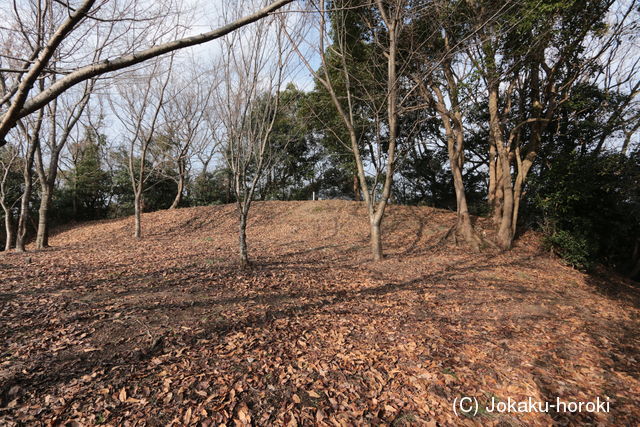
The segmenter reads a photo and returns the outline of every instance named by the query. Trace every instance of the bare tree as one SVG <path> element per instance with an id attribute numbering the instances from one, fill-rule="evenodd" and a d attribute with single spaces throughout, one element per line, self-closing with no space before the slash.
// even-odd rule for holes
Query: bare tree
<path id="1" fill-rule="evenodd" d="M 23 168 L 24 187 L 21 199 L 20 210 L 16 234 L 16 252 L 24 252 L 26 249 L 27 225 L 29 218 L 29 208 L 33 185 L 33 169 L 35 154 L 40 144 L 40 133 L 44 118 L 44 108 L 37 113 L 36 117 L 31 117 L 18 122 L 18 126 L 20 133 L 20 137 L 25 146 L 25 158 Z"/>
<path id="2" fill-rule="evenodd" d="M 49 246 L 48 241 L 49 234 L 48 223 L 48 214 L 58 173 L 61 152 L 70 138 L 72 132 L 78 123 L 85 110 L 96 82 L 95 80 L 88 80 L 85 84 L 79 100 L 68 97 L 60 97 L 51 102 L 47 107 L 49 114 L 48 138 L 44 138 L 45 143 L 39 145 L 36 149 L 36 170 L 38 174 L 41 189 L 38 225 L 36 237 L 36 249 L 41 249 Z M 43 156 L 43 147 L 47 148 L 47 157 Z M 48 166 L 44 163 L 48 159 Z"/>
<path id="3" fill-rule="evenodd" d="M 204 177 L 208 171 L 210 164 L 216 155 L 220 153 L 219 144 L 221 138 L 217 137 L 221 127 L 220 117 L 217 114 L 217 109 L 212 105 L 205 113 L 203 126 L 205 130 L 203 137 L 199 139 L 193 148 L 194 153 L 200 163 L 201 173 Z M 213 95 L 211 99 L 214 99 Z"/>
<path id="4" fill-rule="evenodd" d="M 143 208 L 143 195 L 145 188 L 145 184 L 149 177 L 147 161 L 152 142 L 157 138 L 157 131 L 160 125 L 159 121 L 168 85 L 170 81 L 173 62 L 173 56 L 165 63 L 160 59 L 156 60 L 148 70 L 146 75 L 135 74 L 121 80 L 118 86 L 118 99 L 112 102 L 112 111 L 122 124 L 127 142 L 128 164 L 129 175 L 134 195 L 134 238 L 141 238 L 141 215 Z"/>
<path id="5" fill-rule="evenodd" d="M 158 24 L 171 12 L 171 1 L 168 10 L 162 7 L 163 2 L 138 2 L 134 0 L 83 0 L 75 6 L 55 0 L 38 1 L 36 15 L 43 16 L 50 10 L 60 10 L 66 15 L 65 19 L 53 28 L 49 36 L 38 38 L 20 59 L 19 67 L 2 68 L 2 73 L 13 73 L 16 77 L 14 83 L 6 88 L 0 96 L 0 146 L 5 144 L 7 134 L 17 123 L 19 119 L 39 110 L 59 95 L 75 85 L 92 78 L 129 67 L 170 52 L 214 40 L 265 17 L 294 0 L 277 0 L 256 11 L 213 30 L 201 34 L 178 38 L 174 37 L 175 27 L 160 32 Z M 51 60 L 66 42 L 71 48 L 79 43 L 97 43 L 93 48 L 87 47 L 89 61 L 83 65 L 81 60 L 69 65 L 60 78 L 44 87 L 38 89 L 35 83 L 48 73 Z M 108 58 L 95 61 L 95 51 L 107 47 Z M 139 13 L 145 4 L 149 5 L 151 12 Z M 15 31 L 23 31 L 24 25 L 19 25 Z"/>
<path id="6" fill-rule="evenodd" d="M 215 104 L 221 125 L 216 137 L 220 139 L 224 158 L 233 176 L 233 190 L 235 194 L 239 221 L 239 252 L 241 265 L 245 267 L 249 265 L 249 258 L 246 237 L 247 221 L 251 204 L 263 171 L 270 160 L 268 146 L 280 102 L 280 91 L 292 53 L 291 49 L 282 37 L 282 16 L 277 16 L 262 20 L 251 27 L 237 31 L 223 39 L 220 68 L 222 82 L 216 94 Z M 250 2 L 241 2 L 234 8 L 228 9 L 226 13 L 235 14 L 242 13 L 242 8 L 251 6 Z"/>
<path id="7" fill-rule="evenodd" d="M 441 62 L 443 83 L 438 82 L 432 75 L 416 77 L 416 82 L 422 97 L 434 107 L 441 120 L 444 131 L 450 168 L 452 174 L 456 200 L 457 220 L 455 226 L 446 234 L 453 233 L 454 238 L 459 236 L 476 251 L 480 249 L 481 241 L 472 224 L 465 192 L 463 176 L 465 161 L 464 143 L 465 135 L 462 108 L 461 91 L 459 75 L 453 71 L 452 63 L 450 58 L 446 58 Z M 444 35 L 445 45 L 449 44 L 446 35 Z"/>
<path id="8" fill-rule="evenodd" d="M 315 24 L 315 32 L 318 36 L 317 47 L 317 53 L 322 60 L 321 70 L 315 70 L 302 52 L 298 49 L 299 56 L 316 79 L 327 91 L 348 133 L 349 140 L 342 143 L 351 150 L 356 165 L 359 184 L 367 208 L 370 226 L 371 248 L 374 261 L 383 259 L 381 224 L 391 194 L 395 168 L 399 126 L 400 108 L 399 94 L 400 82 L 398 75 L 398 52 L 399 40 L 405 22 L 406 2 L 402 0 L 386 2 L 376 0 L 359 4 L 359 8 L 373 8 L 381 18 L 380 24 L 368 23 L 375 42 L 382 51 L 386 61 L 386 86 L 382 104 L 377 98 L 376 94 L 368 93 L 365 86 L 363 89 L 374 118 L 374 144 L 368 141 L 368 149 L 363 152 L 356 122 L 358 115 L 355 105 L 362 99 L 357 99 L 353 89 L 357 82 L 348 65 L 351 53 L 348 44 L 345 24 L 350 7 L 344 7 L 339 3 L 333 3 L 329 10 L 324 0 L 312 3 L 310 12 L 317 18 Z M 374 182 L 370 184 L 367 177 L 365 158 L 370 155 L 370 165 L 375 169 Z M 338 93 L 332 74 L 332 69 L 338 73 L 344 86 L 343 93 Z M 329 15 L 339 29 L 328 35 L 327 31 Z M 380 112 L 386 110 L 386 117 L 382 118 Z M 331 55 L 338 58 L 334 61 Z"/>
<path id="9" fill-rule="evenodd" d="M 631 148 L 631 138 L 640 131 L 640 34 L 637 30 L 640 20 L 640 10 L 636 10 L 635 17 L 629 17 L 630 25 L 618 28 L 616 36 L 619 41 L 611 44 L 605 53 L 598 60 L 599 73 L 593 79 L 608 99 L 618 100 L 617 104 L 610 113 L 599 130 L 600 134 L 593 152 L 598 154 L 605 148 L 605 144 L 615 134 L 621 135 L 622 141 L 619 147 L 621 154 L 627 155 Z M 602 106 L 605 110 L 610 108 L 609 101 L 604 101 Z M 619 8 L 625 13 L 624 2 L 620 2 Z"/>
<path id="10" fill-rule="evenodd" d="M 9 27 L 13 32 L 12 37 L 7 37 L 3 34 L 0 53 L 0 63 L 7 66 L 0 69 L 0 110 L 19 84 L 19 80 L 28 61 L 34 59 L 25 60 L 13 55 L 13 52 L 33 50 L 42 43 L 45 38 L 51 36 L 54 19 L 48 3 L 38 2 L 24 11 L 24 17 L 18 12 L 18 5 L 14 2 L 14 8 L 16 12 L 14 22 L 8 22 Z M 20 252 L 25 251 L 29 210 L 33 185 L 33 166 L 36 152 L 39 148 L 42 128 L 45 117 L 45 109 L 39 109 L 36 117 L 29 117 L 16 120 L 13 128 L 7 131 L 15 130 L 17 124 L 17 135 L 23 148 L 24 155 L 23 170 L 23 193 L 21 197 L 20 210 L 16 232 L 16 250 Z M 42 90 L 46 84 L 46 75 L 39 79 L 32 81 L 30 85 L 35 86 L 36 90 Z"/>
<path id="11" fill-rule="evenodd" d="M 468 28 L 461 29 L 460 20 L 466 20 L 464 3 L 456 4 L 445 0 L 431 3 L 426 16 L 422 7 L 413 7 L 419 11 L 412 10 L 418 23 L 409 36 L 409 44 L 406 49 L 416 51 L 421 59 L 412 68 L 411 77 L 415 86 L 409 92 L 417 91 L 425 104 L 416 106 L 417 109 L 426 107 L 440 118 L 444 132 L 444 137 L 455 194 L 457 218 L 456 224 L 446 233 L 445 237 L 452 235 L 457 242 L 459 237 L 477 251 L 484 244 L 493 245 L 488 241 L 484 241 L 477 233 L 471 221 L 464 184 L 465 158 L 465 140 L 469 133 L 469 121 L 467 115 L 477 101 L 479 87 L 473 62 L 468 56 L 465 49 L 469 40 L 474 34 L 475 28 L 471 28 L 471 35 Z M 509 10 L 506 3 L 490 15 L 480 18 L 477 27 L 482 28 Z"/>
<path id="12" fill-rule="evenodd" d="M 4 250 L 8 251 L 12 249 L 15 238 L 15 228 L 13 210 L 20 198 L 16 198 L 11 200 L 8 187 L 11 176 L 15 172 L 19 165 L 20 155 L 20 151 L 17 145 L 11 144 L 7 144 L 0 152 L 0 205 L 3 209 L 4 215 L 5 231 L 6 237 Z"/>
<path id="13" fill-rule="evenodd" d="M 163 163 L 169 164 L 176 175 L 169 175 L 169 178 L 175 180 L 177 187 L 176 196 L 169 209 L 177 208 L 182 201 L 193 148 L 197 149 L 203 146 L 212 139 L 207 124 L 207 116 L 211 108 L 212 93 L 216 90 L 217 83 L 209 78 L 215 75 L 215 71 L 209 70 L 205 71 L 196 69 L 192 63 L 189 68 L 183 69 L 179 76 L 174 76 L 167 89 L 167 102 L 162 104 L 163 139 L 158 141 L 158 149 Z"/>

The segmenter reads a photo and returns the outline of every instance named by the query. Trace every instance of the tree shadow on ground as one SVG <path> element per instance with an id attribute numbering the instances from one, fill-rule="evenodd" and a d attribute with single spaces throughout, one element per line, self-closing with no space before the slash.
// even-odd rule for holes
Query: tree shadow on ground
<path id="1" fill-rule="evenodd" d="M 601 295 L 613 300 L 632 305 L 636 308 L 640 308 L 640 283 L 631 280 L 620 276 L 610 271 L 604 272 L 596 272 L 586 275 L 585 282 Z"/>

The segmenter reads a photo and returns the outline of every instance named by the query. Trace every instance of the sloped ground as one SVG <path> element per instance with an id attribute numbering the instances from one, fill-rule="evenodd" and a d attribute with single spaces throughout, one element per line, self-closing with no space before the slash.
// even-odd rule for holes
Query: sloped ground
<path id="1" fill-rule="evenodd" d="M 587 276 L 561 265 L 538 248 L 535 236 L 525 236 L 512 252 L 472 254 L 465 249 L 436 243 L 456 218 L 450 213 L 427 208 L 391 206 L 384 227 L 387 259 L 374 265 L 369 260 L 367 219 L 363 206 L 351 201 L 255 203 L 249 227 L 249 245 L 255 268 L 242 272 L 236 265 L 236 218 L 233 206 L 195 208 L 144 214 L 142 241 L 130 237 L 132 219 L 91 223 L 57 234 L 46 251 L 0 255 L 0 424 L 125 425 L 221 425 L 361 425 L 574 425 L 578 424 L 635 425 L 640 421 L 639 334 L 639 294 L 627 283 Z M 525 400 L 529 398 L 548 402 L 609 400 L 609 413 L 489 413 L 481 409 L 492 401 Z M 481 411 L 458 418 L 453 411 L 454 398 L 476 397 Z"/>

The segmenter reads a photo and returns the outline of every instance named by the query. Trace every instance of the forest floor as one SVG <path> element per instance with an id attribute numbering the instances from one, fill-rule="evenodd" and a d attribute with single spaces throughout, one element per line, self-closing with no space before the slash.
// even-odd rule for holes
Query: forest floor
<path id="1" fill-rule="evenodd" d="M 252 208 L 248 237 L 254 268 L 240 271 L 236 257 L 237 221 L 234 206 L 202 207 L 143 214 L 143 239 L 131 238 L 132 218 L 82 224 L 56 233 L 49 249 L 21 254 L 0 254 L 0 425 L 169 425 L 363 425 L 637 425 L 640 421 L 640 292 L 622 279 L 586 275 L 565 266 L 542 249 L 535 233 L 524 234 L 512 251 L 500 254 L 490 250 L 479 254 L 438 240 L 455 221 L 454 213 L 423 207 L 390 206 L 384 225 L 386 260 L 370 263 L 366 213 L 362 204 L 343 201 L 259 202 Z M 485 408 L 493 402 L 523 401 L 530 398 L 536 401 L 609 401 L 609 412 L 494 413 Z M 454 400 L 467 396 L 477 399 L 480 411 L 458 417 L 453 409 Z"/>

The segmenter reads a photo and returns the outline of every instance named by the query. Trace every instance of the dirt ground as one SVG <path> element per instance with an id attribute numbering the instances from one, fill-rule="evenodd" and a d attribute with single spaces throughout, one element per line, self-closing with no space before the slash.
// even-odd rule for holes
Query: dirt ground
<path id="1" fill-rule="evenodd" d="M 541 249 L 536 235 L 524 235 L 512 252 L 475 254 L 464 248 L 436 242 L 456 220 L 454 214 L 425 207 L 390 206 L 384 224 L 386 260 L 370 263 L 367 220 L 362 204 L 343 201 L 261 202 L 253 206 L 248 233 L 252 270 L 239 270 L 236 258 L 237 224 L 234 206 L 204 207 L 143 214 L 143 240 L 132 239 L 132 219 L 95 222 L 68 228 L 52 237 L 50 249 L 22 254 L 0 254 L 0 425 L 303 425 L 592 425 L 637 425 L 640 421 L 640 298 L 637 289 L 623 279 L 582 274 L 567 267 Z M 530 398 L 539 402 L 608 400 L 610 412 L 494 413 L 485 409 L 492 402 L 524 401 Z M 477 399 L 479 411 L 457 417 L 453 401 L 465 396 Z"/>

